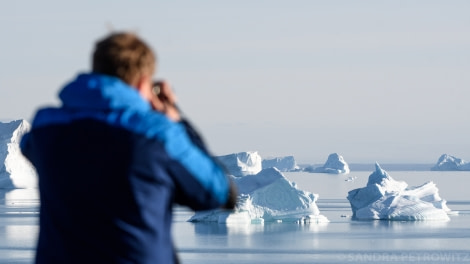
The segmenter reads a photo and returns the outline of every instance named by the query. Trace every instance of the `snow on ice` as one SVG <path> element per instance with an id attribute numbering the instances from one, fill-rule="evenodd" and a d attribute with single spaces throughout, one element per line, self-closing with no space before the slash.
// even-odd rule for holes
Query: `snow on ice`
<path id="1" fill-rule="evenodd" d="M 216 222 L 226 224 L 240 224 L 272 222 L 322 223 L 326 223 L 330 221 L 321 214 L 315 202 L 318 198 L 318 195 L 298 189 L 295 183 L 290 182 L 277 168 L 267 168 L 255 175 L 250 175 L 242 177 L 232 177 L 239 190 L 238 202 L 234 211 L 215 210 L 198 212 L 189 219 L 189 221 L 196 222 Z"/>
<path id="2" fill-rule="evenodd" d="M 349 191 L 347 198 L 350 202 L 353 213 L 353 218 L 361 220 L 406 220 L 410 221 L 429 220 L 443 220 L 448 221 L 450 210 L 446 205 L 446 201 L 440 198 L 436 185 L 431 181 L 420 186 L 408 188 L 408 183 L 401 181 L 396 181 L 376 163 L 376 170 L 369 177 L 367 186 Z"/>
<path id="3" fill-rule="evenodd" d="M 37 188 L 37 177 L 35 169 L 32 165 L 22 154 L 19 147 L 20 142 L 23 135 L 30 130 L 30 124 L 25 120 L 17 120 L 5 123 L 0 122 L 0 163 L 2 167 L 0 167 L 0 188 L 10 189 L 17 188 Z"/>

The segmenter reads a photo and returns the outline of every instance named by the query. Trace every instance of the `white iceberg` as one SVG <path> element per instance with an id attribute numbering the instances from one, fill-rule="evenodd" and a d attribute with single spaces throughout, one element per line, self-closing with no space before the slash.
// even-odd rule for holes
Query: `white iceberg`
<path id="1" fill-rule="evenodd" d="M 328 156 L 327 162 L 326 160 L 325 164 L 321 167 L 315 168 L 308 168 L 305 170 L 309 172 L 320 173 L 341 174 L 348 174 L 350 171 L 349 166 L 346 162 L 342 156 L 336 153 L 333 153 Z"/>
<path id="2" fill-rule="evenodd" d="M 259 173 L 262 169 L 262 159 L 258 152 L 254 151 L 250 151 L 248 152 L 243 152 L 221 156 L 216 157 L 217 160 L 222 163 L 224 167 L 228 170 L 228 173 L 234 176 L 238 177 L 255 174 Z"/>
<path id="3" fill-rule="evenodd" d="M 318 195 L 298 189 L 296 185 L 285 178 L 283 174 L 276 168 L 268 168 L 255 175 L 240 177 L 232 177 L 238 188 L 239 194 L 236 207 L 234 211 L 215 210 L 198 212 L 188 220 L 192 222 L 215 222 L 229 224 L 242 224 L 270 222 L 323 223 L 329 222 L 325 216 L 321 215 L 316 203 Z"/>
<path id="4" fill-rule="evenodd" d="M 408 183 L 401 181 L 396 181 L 376 163 L 376 171 L 369 176 L 367 186 L 362 188 L 351 190 L 348 194 L 347 200 L 349 200 L 353 214 L 353 218 L 361 220 L 406 220 L 410 221 L 429 220 L 443 220 L 448 221 L 450 210 L 446 205 L 446 201 L 440 198 L 436 185 L 431 181 L 420 186 L 408 188 Z"/>
<path id="5" fill-rule="evenodd" d="M 17 120 L 5 123 L 0 122 L 0 188 L 8 189 L 19 188 L 37 188 L 37 177 L 35 169 L 32 165 L 22 154 L 19 146 L 22 136 L 30 130 L 31 126 L 26 120 Z"/>
<path id="6" fill-rule="evenodd" d="M 468 162 L 464 160 L 447 154 L 442 154 L 444 155 L 441 155 L 437 162 L 435 166 L 431 168 L 431 170 L 436 171 L 470 171 L 470 162 Z"/>
<path id="7" fill-rule="evenodd" d="M 275 167 L 276 168 L 282 172 L 296 171 L 300 169 L 296 162 L 294 157 L 292 156 L 286 156 L 284 157 L 279 157 L 268 159 L 263 159 L 262 162 L 262 167 L 263 169 Z"/>

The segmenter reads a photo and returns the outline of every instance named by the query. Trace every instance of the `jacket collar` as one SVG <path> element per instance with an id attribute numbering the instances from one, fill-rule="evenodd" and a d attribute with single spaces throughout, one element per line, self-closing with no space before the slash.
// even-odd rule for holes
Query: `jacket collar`
<path id="1" fill-rule="evenodd" d="M 63 104 L 63 108 L 73 108 L 95 110 L 117 110 L 132 109 L 136 111 L 147 111 L 151 109 L 150 104 L 142 98 L 136 89 L 116 77 L 101 74 L 91 73 L 87 73 L 85 74 L 79 74 L 76 79 L 69 83 L 60 91 L 59 96 Z"/>

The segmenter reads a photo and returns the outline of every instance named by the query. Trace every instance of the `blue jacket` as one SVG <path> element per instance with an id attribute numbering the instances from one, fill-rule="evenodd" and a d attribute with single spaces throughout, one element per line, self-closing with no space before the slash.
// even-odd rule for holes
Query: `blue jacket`
<path id="1" fill-rule="evenodd" d="M 200 139 L 195 136 L 185 122 L 172 122 L 165 116 L 151 109 L 150 104 L 141 98 L 137 91 L 117 78 L 95 74 L 83 74 L 62 89 L 59 95 L 63 105 L 58 108 L 44 108 L 37 112 L 30 132 L 22 138 L 21 150 L 37 169 L 41 201 L 40 212 L 40 230 L 35 263 L 172 263 L 176 260 L 171 238 L 172 206 L 175 202 L 195 210 L 215 209 L 228 203 L 230 183 L 223 171 L 207 152 Z"/>

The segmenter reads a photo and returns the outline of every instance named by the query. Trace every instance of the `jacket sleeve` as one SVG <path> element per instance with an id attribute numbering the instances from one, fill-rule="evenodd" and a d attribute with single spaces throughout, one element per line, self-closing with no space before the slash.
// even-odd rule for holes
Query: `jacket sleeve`
<path id="1" fill-rule="evenodd" d="M 198 147 L 208 155 L 210 155 L 210 154 L 207 148 L 201 135 L 200 134 L 192 125 L 187 119 L 183 118 L 180 122 L 184 127 L 188 136 L 193 144 L 194 144 Z"/>
<path id="2" fill-rule="evenodd" d="M 181 119 L 181 123 L 184 127 L 192 143 L 195 145 L 207 155 L 212 157 L 212 161 L 218 165 L 224 172 L 226 174 L 228 174 L 227 170 L 223 164 L 222 164 L 213 157 L 206 146 L 203 139 L 201 135 L 186 118 Z M 234 209 L 238 193 L 236 186 L 231 179 L 227 177 L 229 188 L 228 199 L 223 208 L 228 209 Z"/>
<path id="3" fill-rule="evenodd" d="M 199 134 L 186 120 L 178 125 L 179 129 L 172 132 L 172 136 L 167 138 L 165 144 L 165 148 L 172 159 L 172 164 L 169 164 L 168 169 L 175 183 L 175 202 L 180 204 L 189 206 L 192 210 L 205 210 L 219 208 L 221 207 L 230 209 L 235 206 L 236 194 L 236 190 L 235 186 L 227 176 L 223 168 L 209 153 Z"/>

